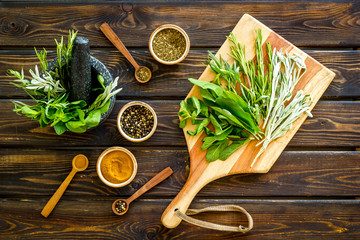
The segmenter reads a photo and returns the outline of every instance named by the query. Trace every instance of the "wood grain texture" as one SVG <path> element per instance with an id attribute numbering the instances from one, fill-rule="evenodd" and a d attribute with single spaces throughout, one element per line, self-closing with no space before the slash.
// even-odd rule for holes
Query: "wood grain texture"
<path id="1" fill-rule="evenodd" d="M 180 64 L 173 66 L 159 65 L 151 56 L 148 50 L 140 49 L 129 50 L 135 59 L 141 65 L 145 65 L 151 68 L 152 72 L 152 80 L 146 84 L 139 84 L 134 77 L 134 69 L 118 51 L 105 49 L 91 51 L 92 56 L 96 57 L 106 65 L 114 77 L 119 76 L 119 85 L 124 89 L 118 94 L 118 98 L 126 97 L 167 98 L 183 98 L 193 86 L 187 79 L 191 77 L 198 78 L 201 74 L 204 68 L 203 64 L 207 58 L 207 49 L 199 49 L 191 50 L 186 59 Z M 343 97 L 360 97 L 360 73 L 358 69 L 360 68 L 360 51 L 345 50 L 341 51 L 317 50 L 305 50 L 305 52 L 317 60 L 336 73 L 336 76 L 322 97 L 326 98 Z M 0 50 L 0 98 L 29 98 L 23 91 L 13 86 L 9 82 L 15 79 L 5 73 L 9 69 L 13 69 L 19 71 L 24 68 L 25 75 L 29 76 L 28 70 L 38 63 L 35 54 L 33 50 Z M 55 55 L 54 51 L 49 50 L 49 55 L 48 59 L 52 59 Z M 214 53 L 215 49 L 209 49 Z"/>
<path id="2" fill-rule="evenodd" d="M 360 99 L 360 25 L 359 19 L 360 3 L 356 1 L 330 0 L 260 1 L 252 2 L 246 0 L 197 2 L 188 0 L 174 1 L 131 1 L 135 5 L 114 1 L 73 1 L 0 1 L 0 211 L 0 239 L 218 239 L 360 239 L 359 194 L 360 179 L 359 154 L 360 144 L 360 102 L 353 100 Z M 178 100 L 184 98 L 193 85 L 186 78 L 200 76 L 209 48 L 214 54 L 243 13 L 249 13 L 304 50 L 308 54 L 336 73 L 336 77 L 322 97 L 333 101 L 320 101 L 313 111 L 314 119 L 307 119 L 289 145 L 302 151 L 284 151 L 268 174 L 242 174 L 225 177 L 209 184 L 200 191 L 191 207 L 196 208 L 220 204 L 237 204 L 246 208 L 254 216 L 255 228 L 247 235 L 211 231 L 185 223 L 174 229 L 167 229 L 160 223 L 161 214 L 174 196 L 178 193 L 189 175 L 189 157 L 182 132 L 177 126 Z M 5 74 L 8 68 L 19 70 L 24 66 L 25 73 L 37 63 L 33 47 L 49 49 L 49 58 L 55 57 L 53 39 L 68 34 L 68 28 L 79 30 L 79 34 L 90 39 L 91 53 L 108 67 L 113 76 L 120 76 L 119 86 L 123 87 L 112 115 L 103 125 L 85 134 L 67 133 L 59 137 L 49 128 L 41 129 L 37 123 L 13 113 L 10 98 L 28 98 L 22 91 L 9 84 L 10 77 Z M 130 100 L 140 98 L 154 106 L 159 116 L 160 124 L 154 136 L 144 143 L 134 144 L 124 140 L 116 130 L 116 116 L 121 107 Z M 149 36 L 154 29 L 164 23 L 178 24 L 189 34 L 192 49 L 186 59 L 179 65 L 169 66 L 158 64 L 151 56 L 147 48 Z M 126 187 L 118 189 L 108 187 L 98 179 L 95 168 L 96 159 L 104 149 L 113 146 L 128 147 L 138 159 L 139 171 L 134 181 Z M 98 29 L 105 20 L 111 25 L 139 64 L 149 66 L 154 74 L 152 80 L 143 86 L 135 81 L 132 67 Z M 50 218 L 44 219 L 40 214 L 41 210 L 71 169 L 71 160 L 77 153 L 84 153 L 90 160 L 89 170 L 77 174 Z M 134 202 L 126 216 L 119 218 L 112 214 L 111 203 L 119 197 L 129 197 L 159 171 L 170 165 L 175 174 Z M 245 224 L 245 216 L 231 214 L 200 214 L 200 219 L 234 225 Z M 227 12 L 221 16 L 219 9 Z"/>
<path id="3" fill-rule="evenodd" d="M 187 150 L 170 150 L 162 149 L 156 150 L 150 149 L 146 150 L 130 149 L 138 160 L 138 172 L 136 177 L 128 186 L 118 189 L 109 187 L 102 183 L 96 173 L 96 164 L 97 158 L 105 148 L 91 150 L 71 149 L 66 150 L 52 149 L 45 150 L 35 149 L 0 149 L 0 197 L 10 197 L 51 196 L 71 169 L 71 159 L 80 152 L 84 154 L 89 158 L 90 164 L 86 171 L 77 174 L 68 188 L 64 196 L 108 197 L 127 198 L 165 167 L 170 166 L 174 171 L 173 175 L 140 198 L 159 197 L 174 197 L 180 190 L 189 175 L 189 156 Z M 230 176 L 211 183 L 199 192 L 198 197 L 250 197 L 305 196 L 322 197 L 326 196 L 349 197 L 355 197 L 359 195 L 360 171 L 360 152 L 338 151 L 285 151 L 268 174 L 243 174 Z"/>
<path id="4" fill-rule="evenodd" d="M 310 239 L 317 238 L 332 239 L 341 238 L 356 239 L 360 237 L 360 219 L 358 214 L 359 200 L 228 200 L 220 199 L 195 201 L 192 205 L 193 208 L 201 208 L 205 206 L 221 204 L 234 204 L 242 206 L 252 214 L 255 226 L 253 230 L 245 235 L 238 233 L 219 232 L 197 227 L 184 222 L 174 229 L 167 229 L 160 223 L 160 215 L 170 200 L 140 200 L 133 203 L 126 216 L 116 216 L 112 213 L 111 204 L 114 199 L 63 199 L 49 218 L 44 219 L 39 213 L 47 199 L 41 198 L 36 199 L 20 198 L 18 199 L 0 199 L 0 206 L 1 215 L 0 224 L 0 237 L 5 238 L 37 239 L 49 237 L 59 239 L 82 239 L 86 238 L 97 239 L 208 239 Z M 246 224 L 244 216 L 237 213 L 218 214 L 214 213 L 206 213 L 198 216 L 199 219 L 230 225 Z"/>
<path id="5" fill-rule="evenodd" d="M 264 23 L 293 43 L 298 46 L 329 46 L 334 47 L 343 46 L 358 47 L 360 43 L 359 31 L 360 27 L 358 20 L 359 3 L 353 2 L 313 2 L 305 3 L 301 1 L 283 4 L 282 2 L 262 2 L 252 3 L 248 2 L 238 3 L 234 2 L 218 3 L 163 3 L 152 6 L 141 3 L 136 3 L 132 6 L 124 7 L 119 3 L 89 5 L 85 4 L 73 5 L 69 4 L 63 5 L 58 4 L 10 3 L 2 3 L 0 11 L 0 45 L 7 46 L 48 46 L 53 44 L 53 39 L 66 34 L 70 28 L 78 30 L 80 35 L 85 36 L 90 40 L 92 46 L 112 46 L 98 29 L 103 22 L 108 22 L 123 41 L 126 46 L 147 47 L 147 41 L 152 31 L 161 24 L 170 23 L 181 26 L 189 35 L 192 46 L 219 46 L 223 41 L 224 35 L 230 32 L 241 16 L 246 13 L 250 14 Z M 220 15 L 218 8 L 228 14 Z M 198 14 L 205 11 L 207 14 Z M 207 33 L 205 38 L 203 32 Z M 211 28 L 211 32 L 207 30 Z"/>
<path id="6" fill-rule="evenodd" d="M 177 114 L 179 107 L 179 101 L 173 101 L 151 100 L 145 102 L 152 106 L 156 112 L 158 117 L 158 123 L 157 130 L 151 138 L 141 143 L 133 143 L 124 139 L 117 130 L 116 123 L 117 114 L 122 106 L 129 102 L 128 100 L 117 101 L 112 112 L 107 120 L 101 126 L 82 134 L 67 132 L 59 136 L 50 128 L 40 128 L 39 123 L 23 116 L 19 116 L 12 112 L 13 104 L 7 100 L 0 100 L 0 110 L 1 114 L 0 123 L 0 145 L 4 146 L 41 147 L 55 147 L 59 146 L 66 147 L 84 146 L 88 147 L 95 146 L 136 146 L 140 147 L 145 146 L 185 146 L 185 140 L 182 130 L 178 128 L 178 119 Z M 320 101 L 312 112 L 315 118 L 308 118 L 291 141 L 288 146 L 293 147 L 359 147 L 360 143 L 360 130 L 359 126 L 360 118 L 360 102 L 344 101 Z"/>

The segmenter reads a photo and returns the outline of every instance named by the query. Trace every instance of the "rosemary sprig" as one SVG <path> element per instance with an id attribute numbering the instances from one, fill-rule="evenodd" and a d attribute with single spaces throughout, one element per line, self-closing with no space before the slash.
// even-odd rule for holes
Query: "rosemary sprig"
<path id="1" fill-rule="evenodd" d="M 195 135 L 204 131 L 208 136 L 203 139 L 202 151 L 207 149 L 206 161 L 213 161 L 219 158 L 223 161 L 245 143 L 254 139 L 259 140 L 258 145 L 261 145 L 261 149 L 251 164 L 252 168 L 258 158 L 265 150 L 272 141 L 282 136 L 292 128 L 292 123 L 304 113 L 311 117 L 310 108 L 311 100 L 309 95 L 304 95 L 302 90 L 298 91 L 293 98 L 292 93 L 296 85 L 305 72 L 306 67 L 303 59 L 297 55 L 290 56 L 274 49 L 272 51 L 270 43 L 266 43 L 266 52 L 269 57 L 266 64 L 262 48 L 262 35 L 260 29 L 255 32 L 256 36 L 255 45 L 256 60 L 245 61 L 245 49 L 237 40 L 233 32 L 227 37 L 233 44 L 230 48 L 234 62 L 232 66 L 220 57 L 218 58 L 209 52 L 208 66 L 217 75 L 211 83 L 189 79 L 189 81 L 201 88 L 202 101 L 193 97 L 181 102 L 181 109 L 178 115 L 182 118 L 179 127 L 185 127 L 187 118 L 191 118 L 193 124 L 198 125 L 195 132 L 187 132 L 191 135 Z M 216 132 L 210 131 L 206 126 L 210 121 L 214 127 Z M 202 113 L 207 113 L 207 107 L 212 111 L 206 115 Z M 263 132 L 259 131 L 261 123 Z M 265 63 L 268 67 L 265 73 Z M 239 92 L 235 90 L 239 88 Z"/>

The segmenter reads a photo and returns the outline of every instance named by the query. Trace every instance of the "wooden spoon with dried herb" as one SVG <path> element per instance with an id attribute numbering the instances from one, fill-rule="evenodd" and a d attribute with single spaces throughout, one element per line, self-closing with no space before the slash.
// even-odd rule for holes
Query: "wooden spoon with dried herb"
<path id="1" fill-rule="evenodd" d="M 103 23 L 100 27 L 100 29 L 104 34 L 112 43 L 126 58 L 134 67 L 135 69 L 135 79 L 141 83 L 145 83 L 148 82 L 151 78 L 151 70 L 147 67 L 138 65 L 137 63 L 132 56 L 125 46 L 119 38 L 107 23 Z"/>

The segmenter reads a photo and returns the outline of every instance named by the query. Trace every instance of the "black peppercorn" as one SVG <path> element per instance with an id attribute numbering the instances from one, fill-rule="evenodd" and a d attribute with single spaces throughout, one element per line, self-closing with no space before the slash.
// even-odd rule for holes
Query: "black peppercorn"
<path id="1" fill-rule="evenodd" d="M 154 125 L 154 121 L 153 116 L 150 110 L 147 108 L 141 105 L 134 105 L 129 107 L 124 111 L 122 116 L 121 117 L 121 127 L 125 134 L 133 138 L 137 139 L 145 137 L 150 133 Z"/>

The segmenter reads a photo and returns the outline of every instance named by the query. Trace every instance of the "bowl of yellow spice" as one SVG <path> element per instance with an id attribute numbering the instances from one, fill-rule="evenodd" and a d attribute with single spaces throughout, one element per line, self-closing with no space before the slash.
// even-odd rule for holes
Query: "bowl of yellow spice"
<path id="1" fill-rule="evenodd" d="M 97 169 L 97 173 L 102 182 L 109 186 L 117 188 L 118 187 L 122 187 L 130 183 L 134 178 L 137 172 L 137 163 L 136 159 L 132 153 L 128 150 L 124 148 L 120 147 L 111 147 L 102 152 L 98 159 L 96 169 Z"/>
<path id="2" fill-rule="evenodd" d="M 188 53 L 190 48 L 190 41 L 188 36 L 186 32 L 180 27 L 176 25 L 170 24 L 166 24 L 161 26 L 154 30 L 150 37 L 149 42 L 149 49 L 152 56 L 159 62 L 163 64 L 170 65 L 176 64 L 184 60 Z"/>

